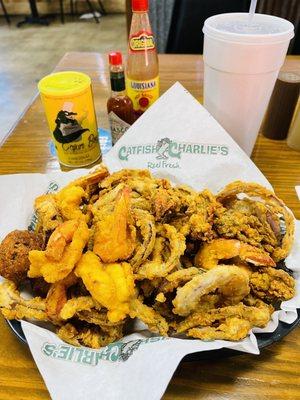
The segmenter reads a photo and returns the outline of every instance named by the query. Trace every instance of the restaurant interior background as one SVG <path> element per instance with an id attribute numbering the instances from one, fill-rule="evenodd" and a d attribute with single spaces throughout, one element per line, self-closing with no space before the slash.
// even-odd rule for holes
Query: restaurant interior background
<path id="1" fill-rule="evenodd" d="M 131 16 L 130 1 L 121 0 L 0 0 L 0 92 L 6 96 L 0 96 L 0 144 L 26 106 L 37 91 L 36 84 L 42 77 L 51 72 L 60 59 L 68 51 L 90 51 L 104 53 L 115 50 L 126 52 L 128 26 Z M 150 0 L 150 18 L 156 38 L 159 53 L 201 54 L 203 43 L 202 27 L 205 19 L 211 15 L 227 12 L 243 12 L 249 9 L 250 0 Z M 289 48 L 289 54 L 300 54 L 300 0 L 258 0 L 257 12 L 271 14 L 288 19 L 295 24 L 295 37 Z M 42 22 L 33 24 L 28 19 L 34 12 L 30 7 L 30 1 L 32 7 L 36 6 L 38 13 L 35 17 L 35 22 Z"/>

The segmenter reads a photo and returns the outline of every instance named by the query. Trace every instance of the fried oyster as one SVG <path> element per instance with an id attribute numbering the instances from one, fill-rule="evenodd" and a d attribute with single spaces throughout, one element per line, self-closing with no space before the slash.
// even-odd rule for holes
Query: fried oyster
<path id="1" fill-rule="evenodd" d="M 138 318 L 155 334 L 166 336 L 177 335 L 205 340 L 240 340 L 247 336 L 252 327 L 263 327 L 267 325 L 275 308 L 295 295 L 295 279 L 286 272 L 278 268 L 276 262 L 284 259 L 291 249 L 294 232 L 294 221 L 291 213 L 274 193 L 254 183 L 234 182 L 215 196 L 208 189 L 198 192 L 186 186 L 173 187 L 168 180 L 155 178 L 146 170 L 122 170 L 110 175 L 103 165 L 98 170 L 72 182 L 57 192 L 39 196 L 34 203 L 38 219 L 36 232 L 14 231 L 5 238 L 0 246 L 0 273 L 6 280 L 0 286 L 0 308 L 5 318 L 34 319 L 52 322 L 60 338 L 76 346 L 101 347 L 121 338 L 133 319 Z M 35 294 L 42 294 L 26 300 L 19 291 L 24 282 L 30 280 Z"/>

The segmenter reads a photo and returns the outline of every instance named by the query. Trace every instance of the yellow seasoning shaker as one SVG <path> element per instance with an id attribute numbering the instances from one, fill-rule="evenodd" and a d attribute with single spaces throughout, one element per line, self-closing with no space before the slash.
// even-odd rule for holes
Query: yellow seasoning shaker
<path id="1" fill-rule="evenodd" d="M 99 144 L 97 124 L 93 100 L 90 77 L 83 73 L 72 71 L 66 71 L 50 74 L 39 81 L 38 86 L 44 107 L 49 127 L 52 134 L 59 161 L 62 165 L 73 167 L 80 167 L 89 165 L 98 160 L 101 156 L 101 152 Z"/>
<path id="2" fill-rule="evenodd" d="M 140 116 L 149 106 L 155 102 L 159 96 L 159 71 L 158 60 L 155 43 L 148 15 L 148 0 L 132 0 L 132 19 L 128 45 L 128 53 L 126 71 L 126 86 L 127 94 L 133 102 L 133 106 L 136 118 Z"/>

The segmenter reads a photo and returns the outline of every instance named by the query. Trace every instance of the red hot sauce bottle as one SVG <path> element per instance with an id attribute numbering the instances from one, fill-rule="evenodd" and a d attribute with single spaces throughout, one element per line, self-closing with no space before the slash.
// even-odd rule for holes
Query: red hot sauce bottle
<path id="1" fill-rule="evenodd" d="M 113 52 L 109 54 L 110 73 L 111 91 L 111 96 L 107 102 L 107 110 L 111 129 L 112 139 L 112 143 L 115 144 L 122 136 L 134 121 L 134 114 L 132 101 L 126 94 L 125 85 L 124 68 L 122 62 L 122 54 L 119 52 Z"/>

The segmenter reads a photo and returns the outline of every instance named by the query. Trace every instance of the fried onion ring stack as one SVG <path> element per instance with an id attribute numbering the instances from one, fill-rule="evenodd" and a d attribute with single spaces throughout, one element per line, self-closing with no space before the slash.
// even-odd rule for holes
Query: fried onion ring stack
<path id="1" fill-rule="evenodd" d="M 15 231 L 7 236 L 0 246 L 0 274 L 7 279 L 0 285 L 0 309 L 6 318 L 50 321 L 55 327 L 60 338 L 71 344 L 99 348 L 121 338 L 130 328 L 130 321 L 137 317 L 153 333 L 168 336 L 190 337 L 205 340 L 239 340 L 247 336 L 252 327 L 266 327 L 274 310 L 279 308 L 281 302 L 292 298 L 295 293 L 295 280 L 282 262 L 290 252 L 294 234 L 294 217 L 274 193 L 254 183 L 233 182 L 215 196 L 208 189 L 198 192 L 186 186 L 172 186 L 168 180 L 155 178 L 146 170 L 123 170 L 110 175 L 103 165 L 97 171 L 72 182 L 56 193 L 42 195 L 35 200 L 35 210 L 38 221 L 35 232 Z M 20 293 L 28 282 L 32 285 L 33 299 L 24 299 Z"/>

